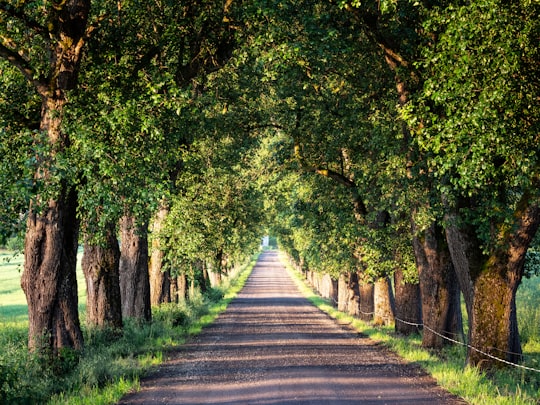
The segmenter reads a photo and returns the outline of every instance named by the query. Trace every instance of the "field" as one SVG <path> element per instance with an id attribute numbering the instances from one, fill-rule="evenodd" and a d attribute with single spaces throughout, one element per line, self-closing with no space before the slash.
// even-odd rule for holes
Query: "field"
<path id="1" fill-rule="evenodd" d="M 22 254 L 15 255 L 7 250 L 0 250 L 0 327 L 6 323 L 16 323 L 27 322 L 28 313 L 26 300 L 20 285 L 20 280 L 23 269 L 23 258 Z M 79 309 L 83 314 L 86 304 L 86 291 L 84 277 L 81 269 L 80 262 L 82 255 L 82 249 L 78 256 L 77 274 L 79 297 Z"/>

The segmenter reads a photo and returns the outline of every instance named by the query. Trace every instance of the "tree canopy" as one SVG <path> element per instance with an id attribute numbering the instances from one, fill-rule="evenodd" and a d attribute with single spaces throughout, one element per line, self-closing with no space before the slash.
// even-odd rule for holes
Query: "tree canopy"
<path id="1" fill-rule="evenodd" d="M 63 201 L 73 201 L 78 216 L 64 222 L 77 241 L 80 222 L 85 239 L 103 244 L 105 231 L 127 213 L 144 224 L 164 205 L 170 212 L 159 234 L 167 271 L 183 275 L 201 261 L 218 271 L 256 249 L 261 235 L 271 231 L 294 259 L 311 269 L 333 275 L 359 271 L 371 282 L 402 270 L 409 284 L 421 282 L 415 241 L 425 243 L 430 229 L 436 229 L 458 275 L 469 313 L 471 343 L 519 354 L 515 333 L 515 293 L 524 271 L 525 256 L 540 223 L 539 188 L 539 8 L 538 1 L 483 0 L 475 2 L 381 1 L 162 1 L 78 2 L 83 14 L 71 13 L 64 4 L 0 1 L 0 191 L 4 197 L 0 210 L 0 234 L 9 235 L 29 214 L 46 215 Z M 485 321 L 481 316 L 489 306 L 501 306 L 501 321 L 492 333 L 477 336 Z M 499 289 L 500 303 L 489 299 L 486 289 L 490 283 Z M 481 356 L 471 362 L 483 365 Z"/>

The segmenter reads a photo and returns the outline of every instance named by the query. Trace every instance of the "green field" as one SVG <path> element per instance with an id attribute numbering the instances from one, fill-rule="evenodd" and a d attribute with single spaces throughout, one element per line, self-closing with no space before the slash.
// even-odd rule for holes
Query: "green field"
<path id="1" fill-rule="evenodd" d="M 15 255 L 7 250 L 0 250 L 0 327 L 6 323 L 12 323 L 27 322 L 28 316 L 27 305 L 25 296 L 20 285 L 20 281 L 23 269 L 23 255 L 19 254 Z M 83 314 L 86 304 L 86 292 L 85 283 L 80 264 L 82 253 L 82 249 L 78 256 L 77 276 L 79 296 L 79 309 Z"/>
<path id="2" fill-rule="evenodd" d="M 27 311 L 26 300 L 20 286 L 20 279 L 22 271 L 22 255 L 15 256 L 7 252 L 0 253 L 0 322 L 17 322 L 27 320 Z"/>

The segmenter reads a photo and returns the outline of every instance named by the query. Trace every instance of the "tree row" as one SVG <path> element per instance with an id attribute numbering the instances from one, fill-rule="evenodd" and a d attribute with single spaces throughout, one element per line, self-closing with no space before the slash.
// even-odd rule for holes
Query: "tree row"
<path id="1" fill-rule="evenodd" d="M 57 355 L 65 348 L 81 349 L 83 344 L 76 303 L 75 263 L 78 246 L 83 243 L 89 319 L 97 325 L 121 327 L 122 315 L 150 320 L 150 273 L 157 304 L 190 280 L 204 287 L 207 272 L 221 273 L 257 245 L 264 229 L 271 231 L 303 270 L 327 273 L 344 286 L 349 298 L 337 300 L 352 311 L 370 313 L 369 291 L 389 291 L 388 278 L 394 277 L 397 317 L 452 336 L 462 335 L 459 295 L 463 295 L 468 316 L 468 343 L 482 351 L 469 350 L 468 363 L 488 368 L 495 365 L 485 352 L 515 363 L 522 357 L 514 296 L 525 271 L 526 257 L 539 225 L 538 72 L 539 3 L 484 0 L 478 2 L 389 0 L 371 3 L 339 1 L 122 1 L 114 4 L 76 0 L 61 3 L 0 1 L 2 162 L 0 172 L 2 230 L 9 233 L 16 227 L 25 231 L 25 266 L 21 282 L 29 304 L 29 345 Z M 441 337 L 424 330 L 424 346 L 440 347 Z"/>

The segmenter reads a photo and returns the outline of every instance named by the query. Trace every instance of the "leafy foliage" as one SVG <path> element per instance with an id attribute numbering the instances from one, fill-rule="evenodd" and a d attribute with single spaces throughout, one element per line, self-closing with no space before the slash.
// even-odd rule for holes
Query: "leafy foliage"
<path id="1" fill-rule="evenodd" d="M 487 242 L 491 234 L 490 223 L 511 220 L 516 201 L 525 193 L 537 194 L 538 158 L 539 101 L 536 96 L 538 85 L 538 47 L 533 45 L 538 37 L 538 5 L 530 2 L 519 2 L 511 5 L 496 1 L 481 1 L 465 6 L 452 6 L 434 9 L 425 26 L 426 31 L 433 32 L 438 41 L 424 49 L 422 67 L 427 77 L 422 94 L 412 112 L 408 112 L 409 122 L 419 128 L 416 139 L 421 150 L 428 152 L 429 171 L 438 180 L 441 192 L 451 199 L 459 196 L 472 197 L 476 200 L 474 212 L 470 212 L 466 219 L 478 226 L 483 240 Z"/>

